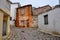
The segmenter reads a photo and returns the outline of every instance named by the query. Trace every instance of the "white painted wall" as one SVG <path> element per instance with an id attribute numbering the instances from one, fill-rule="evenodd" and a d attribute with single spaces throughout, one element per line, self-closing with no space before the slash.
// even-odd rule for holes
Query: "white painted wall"
<path id="1" fill-rule="evenodd" d="M 16 19 L 16 8 L 18 8 L 18 4 L 11 4 L 11 12 L 10 17 L 11 15 L 12 19 L 10 22 L 11 25 L 14 25 L 14 23 L 13 19 Z"/>
<path id="2" fill-rule="evenodd" d="M 60 8 L 56 8 L 53 10 L 49 11 L 42 14 L 38 15 L 38 24 L 39 28 L 45 31 L 50 32 L 59 32 L 60 34 Z M 44 15 L 45 15 L 48 14 L 48 25 L 45 25 L 44 22 Z"/>

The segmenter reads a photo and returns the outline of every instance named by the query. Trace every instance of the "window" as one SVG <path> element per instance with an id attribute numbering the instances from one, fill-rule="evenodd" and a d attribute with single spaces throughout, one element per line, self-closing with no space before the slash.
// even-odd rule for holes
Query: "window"
<path id="1" fill-rule="evenodd" d="M 12 20 L 15 21 L 15 19 Z"/>
<path id="2" fill-rule="evenodd" d="M 10 22 L 12 19 L 12 17 L 10 17 Z"/>
<path id="3" fill-rule="evenodd" d="M 48 23 L 48 15 L 44 15 L 44 24 L 47 25 Z"/>
<path id="4" fill-rule="evenodd" d="M 21 26 L 25 27 L 24 26 L 24 20 L 21 20 Z"/>
<path id="5" fill-rule="evenodd" d="M 27 27 L 29 27 L 29 20 L 25 20 L 27 21 Z"/>
<path id="6" fill-rule="evenodd" d="M 22 7 L 21 11 L 22 17 L 24 14 L 24 9 Z"/>

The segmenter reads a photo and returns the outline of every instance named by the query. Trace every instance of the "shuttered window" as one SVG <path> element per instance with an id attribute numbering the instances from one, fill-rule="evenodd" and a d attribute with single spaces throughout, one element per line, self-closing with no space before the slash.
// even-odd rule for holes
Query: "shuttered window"
<path id="1" fill-rule="evenodd" d="M 47 25 L 48 23 L 48 15 L 44 15 L 44 24 Z"/>
<path id="2" fill-rule="evenodd" d="M 21 11 L 22 17 L 24 15 L 24 11 L 25 11 L 22 7 Z"/>

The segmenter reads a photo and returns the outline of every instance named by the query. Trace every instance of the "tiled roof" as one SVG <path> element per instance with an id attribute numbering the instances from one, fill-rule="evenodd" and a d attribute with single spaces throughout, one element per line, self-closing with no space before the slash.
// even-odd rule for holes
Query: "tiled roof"
<path id="1" fill-rule="evenodd" d="M 56 5 L 55 8 L 60 8 L 60 5 Z"/>
<path id="2" fill-rule="evenodd" d="M 33 5 L 30 4 L 26 5 L 18 7 L 19 8 L 28 7 L 26 6 L 31 6 Z"/>
<path id="3" fill-rule="evenodd" d="M 33 11 L 33 16 L 36 15 L 43 13 L 47 11 L 52 10 L 52 7 L 48 5 L 45 6 L 37 8 L 36 7 Z"/>

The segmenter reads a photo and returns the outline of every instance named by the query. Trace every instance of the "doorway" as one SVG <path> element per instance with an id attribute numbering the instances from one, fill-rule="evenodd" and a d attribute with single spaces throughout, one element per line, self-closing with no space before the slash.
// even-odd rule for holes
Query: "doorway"
<path id="1" fill-rule="evenodd" d="M 24 20 L 21 20 L 21 26 L 24 28 L 25 27 L 24 22 Z"/>
<path id="2" fill-rule="evenodd" d="M 29 20 L 27 20 L 27 27 L 29 27 Z"/>
<path id="3" fill-rule="evenodd" d="M 3 20 L 3 25 L 2 36 L 6 36 L 6 32 L 7 22 L 6 20 Z"/>

